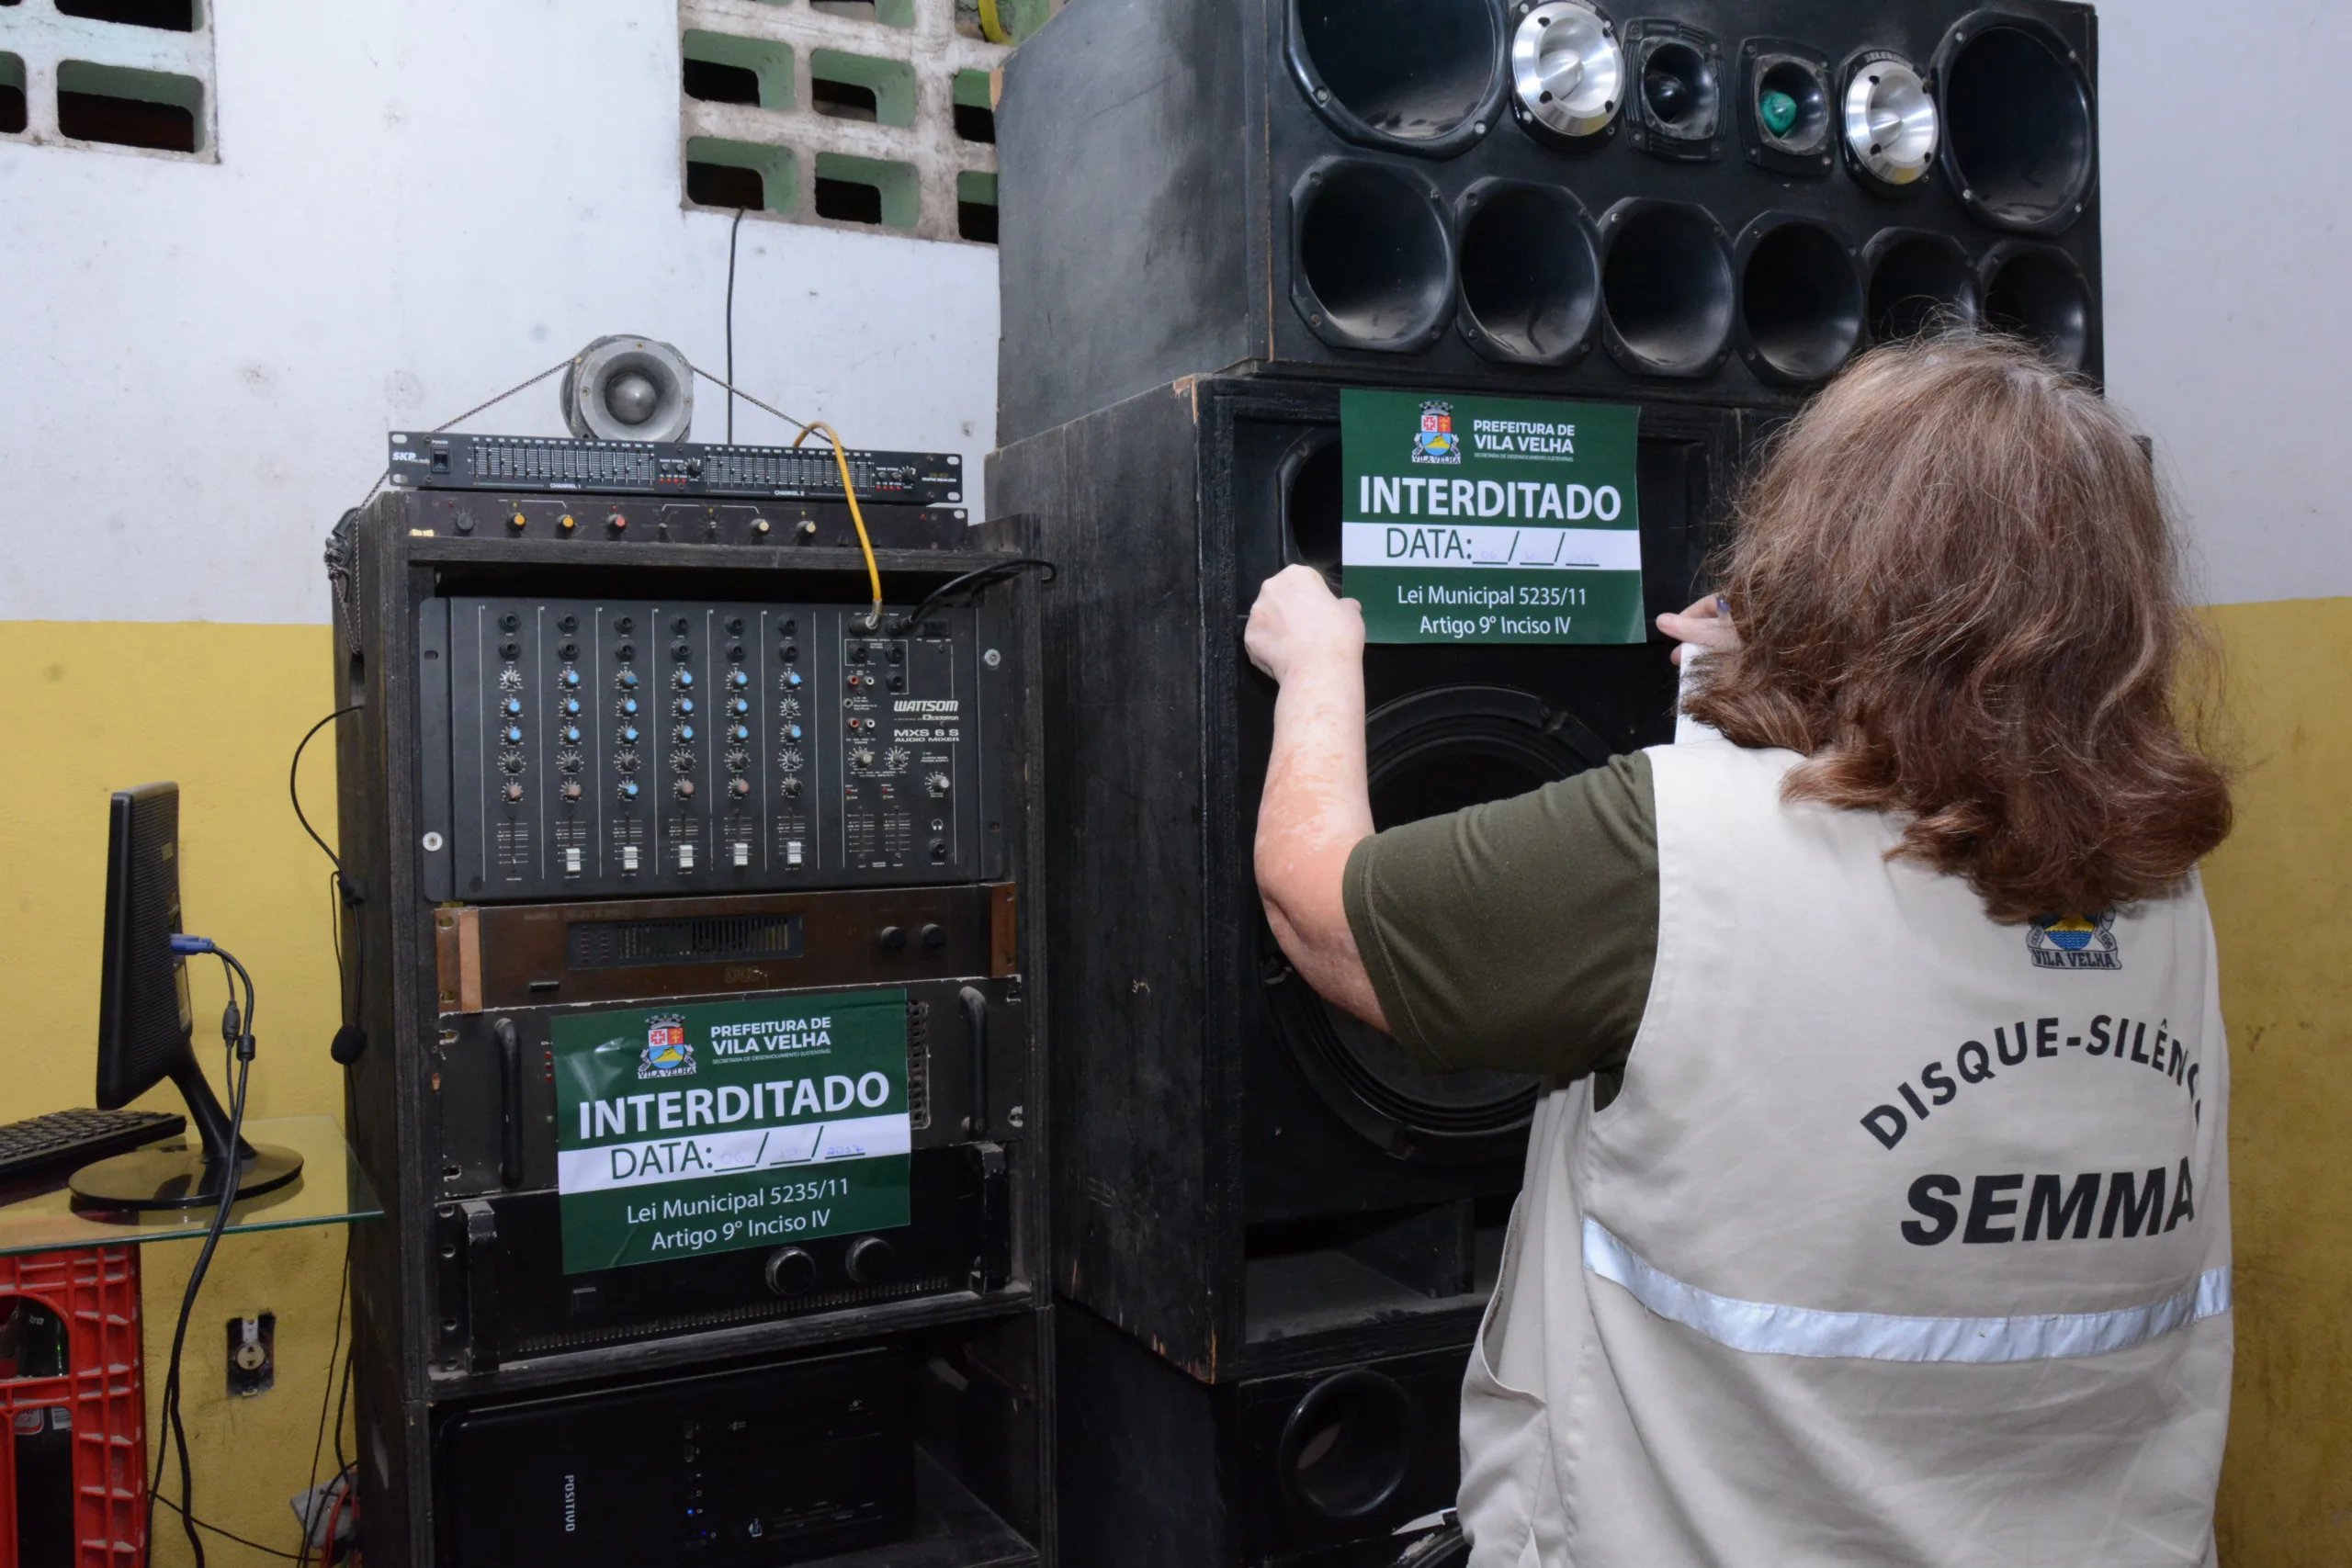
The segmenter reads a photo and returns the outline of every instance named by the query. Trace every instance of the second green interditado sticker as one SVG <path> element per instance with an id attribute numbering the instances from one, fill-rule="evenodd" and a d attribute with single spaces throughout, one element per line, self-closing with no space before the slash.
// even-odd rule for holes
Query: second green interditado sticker
<path id="1" fill-rule="evenodd" d="M 1341 391 L 1343 592 L 1362 604 L 1369 639 L 1385 643 L 1638 643 L 1645 640 L 1637 483 L 1638 409 L 1625 406 L 1348 389 Z"/>
<path id="2" fill-rule="evenodd" d="M 558 1183 L 564 1272 L 578 1273 L 908 1224 L 910 1124 L 906 992 L 893 989 L 733 1002 L 600 1010 L 555 1018 L 550 1028 L 558 1090 Z"/>

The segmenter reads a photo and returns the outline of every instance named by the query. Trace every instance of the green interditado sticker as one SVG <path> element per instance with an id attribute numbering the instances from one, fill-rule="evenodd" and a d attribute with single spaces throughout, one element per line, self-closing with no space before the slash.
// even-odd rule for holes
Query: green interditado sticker
<path id="1" fill-rule="evenodd" d="M 901 988 L 735 1002 L 605 1010 L 555 1018 L 550 1028 L 557 1083 L 558 1178 L 565 1273 L 571 1274 L 908 1224 L 911 1125 L 907 1079 L 907 996 Z"/>
<path id="2" fill-rule="evenodd" d="M 1638 643 L 1645 640 L 1637 491 L 1638 409 L 1624 406 L 1355 389 L 1342 389 L 1342 578 L 1346 593 L 1362 604 L 1370 641 L 1390 643 Z"/>

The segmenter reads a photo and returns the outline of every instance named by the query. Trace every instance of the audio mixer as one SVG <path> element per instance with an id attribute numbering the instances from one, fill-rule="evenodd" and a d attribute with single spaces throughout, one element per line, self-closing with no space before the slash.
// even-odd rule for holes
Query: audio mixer
<path id="1" fill-rule="evenodd" d="M 480 900 L 965 881 L 995 876 L 1003 844 L 995 816 L 994 731 L 1003 724 L 1001 660 L 970 608 L 933 611 L 915 627 L 887 608 L 878 628 L 865 630 L 865 611 L 844 606 L 486 599 L 431 599 L 418 629 L 424 769 L 423 839 L 428 897 Z"/>

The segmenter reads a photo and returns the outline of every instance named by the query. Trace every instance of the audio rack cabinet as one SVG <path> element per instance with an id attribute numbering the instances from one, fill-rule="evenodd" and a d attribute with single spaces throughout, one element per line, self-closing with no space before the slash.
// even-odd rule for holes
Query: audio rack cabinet
<path id="1" fill-rule="evenodd" d="M 419 626 L 429 603 L 465 593 L 865 604 L 866 563 L 855 548 L 464 536 L 435 525 L 447 498 L 405 491 L 384 494 L 329 545 L 335 595 L 336 705 L 357 710 L 336 725 L 343 863 L 353 895 L 343 910 L 345 1005 L 369 1040 L 346 1074 L 345 1119 L 352 1147 L 384 1201 L 384 1220 L 355 1230 L 351 1262 L 358 1482 L 370 1559 L 387 1568 L 428 1568 L 438 1557 L 436 1417 L 446 1411 L 841 1348 L 896 1345 L 918 1374 L 919 1498 L 929 1516 L 995 1521 L 967 1556 L 933 1538 L 914 1556 L 936 1567 L 1054 1562 L 1052 1325 L 1046 1274 L 1046 1133 L 1049 1123 L 1041 1009 L 1030 1008 L 1014 1070 L 1026 1081 L 1024 1103 L 997 1110 L 1020 1130 L 1004 1139 L 1007 1254 L 985 1290 L 955 1289 L 771 1315 L 721 1313 L 660 1335 L 514 1358 L 469 1325 L 495 1309 L 495 1280 L 468 1275 L 474 1299 L 450 1297 L 451 1268 L 492 1205 L 448 1202 L 435 1155 L 436 1097 L 463 1077 L 444 1056 L 458 1041 L 441 989 L 442 942 L 457 908 L 430 902 L 421 875 L 424 780 Z M 1016 1009 L 1043 989 L 1043 896 L 1031 845 L 1039 838 L 1035 585 L 1025 577 L 988 590 L 978 613 L 1011 660 L 1006 863 L 1018 870 L 1018 922 L 1002 898 L 989 935 L 1003 947 L 991 1004 Z M 1005 559 L 1018 522 L 973 528 L 970 547 L 890 548 L 888 508 L 870 509 L 887 603 L 903 609 L 955 575 Z M 944 891 L 887 889 L 845 897 L 944 898 Z"/>

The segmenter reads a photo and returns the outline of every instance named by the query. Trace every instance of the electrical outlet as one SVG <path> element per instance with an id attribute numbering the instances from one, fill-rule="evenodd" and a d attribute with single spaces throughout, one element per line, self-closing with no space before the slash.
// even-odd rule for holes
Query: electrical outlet
<path id="1" fill-rule="evenodd" d="M 266 1392 L 275 1385 L 275 1314 L 266 1312 L 254 1316 L 232 1317 L 227 1324 L 227 1388 L 232 1395 L 248 1398 Z"/>

